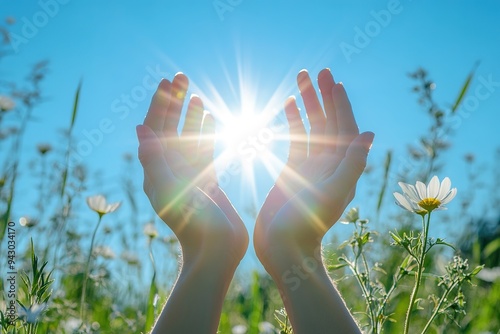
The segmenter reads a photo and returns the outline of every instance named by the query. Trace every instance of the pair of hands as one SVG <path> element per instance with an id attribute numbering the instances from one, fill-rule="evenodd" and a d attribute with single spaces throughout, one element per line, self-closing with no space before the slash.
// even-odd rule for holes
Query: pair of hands
<path id="1" fill-rule="evenodd" d="M 287 98 L 284 109 L 290 126 L 290 151 L 288 161 L 262 206 L 256 222 L 253 241 L 257 256 L 266 268 L 273 266 L 273 254 L 292 250 L 309 253 L 318 248 L 324 235 L 338 219 L 354 196 L 356 183 L 364 169 L 367 155 L 373 139 L 373 133 L 367 132 L 360 134 L 343 85 L 335 82 L 329 69 L 324 69 L 317 75 L 323 103 L 322 107 L 307 71 L 303 70 L 298 74 L 297 81 L 310 125 L 309 139 L 294 97 Z M 139 142 L 139 158 L 144 168 L 144 189 L 158 215 L 173 231 L 179 239 L 183 251 L 184 261 L 194 260 L 206 254 L 219 254 L 236 266 L 245 254 L 248 245 L 248 233 L 241 219 L 229 200 L 219 186 L 213 164 L 215 122 L 211 114 L 204 114 L 202 99 L 193 95 L 190 99 L 183 129 L 179 135 L 177 129 L 188 86 L 188 78 L 183 74 L 177 74 L 172 81 L 162 80 L 153 98 L 143 125 L 137 127 Z"/>
<path id="2" fill-rule="evenodd" d="M 319 100 L 308 73 L 301 70 L 297 79 L 311 129 L 308 137 L 294 97 L 287 98 L 284 108 L 290 128 L 290 151 L 287 163 L 269 193 L 258 215 L 253 236 L 253 241 L 257 256 L 277 284 L 295 333 L 332 333 L 333 328 L 340 333 L 359 333 L 359 329 L 329 278 L 321 261 L 321 239 L 338 219 L 354 196 L 356 184 L 365 167 L 367 155 L 374 136 L 371 132 L 359 133 L 343 84 L 336 84 L 329 70 L 319 72 L 318 79 L 323 107 Z M 182 248 L 183 259 L 182 270 L 152 333 L 216 333 L 224 298 L 236 268 L 247 250 L 249 237 L 244 224 L 229 200 L 219 186 L 213 163 L 215 122 L 211 114 L 205 114 L 202 101 L 196 95 L 190 98 L 183 128 L 179 136 L 177 129 L 188 86 L 188 78 L 182 74 L 177 74 L 172 81 L 162 80 L 153 98 L 143 125 L 137 127 L 139 142 L 139 158 L 144 169 L 144 189 L 157 214 L 175 233 Z"/>

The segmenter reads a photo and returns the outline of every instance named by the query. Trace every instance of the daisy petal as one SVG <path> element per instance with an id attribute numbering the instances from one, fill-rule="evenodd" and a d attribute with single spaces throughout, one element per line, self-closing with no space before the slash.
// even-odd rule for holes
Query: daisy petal
<path id="1" fill-rule="evenodd" d="M 427 198 L 426 194 L 427 190 L 425 184 L 419 181 L 417 181 L 416 184 L 416 189 L 418 193 L 419 199 L 420 200 Z"/>
<path id="2" fill-rule="evenodd" d="M 427 187 L 427 197 L 430 198 L 435 198 L 438 196 L 440 188 L 440 184 L 439 180 L 437 176 L 434 176 L 430 181 Z"/>
<path id="3" fill-rule="evenodd" d="M 414 186 L 412 185 L 401 182 L 399 182 L 398 185 L 402 188 L 403 192 L 407 195 L 409 199 L 417 203 L 420 201 L 416 190 Z"/>
<path id="4" fill-rule="evenodd" d="M 439 192 L 437 199 L 441 200 L 440 201 L 447 195 L 450 190 L 451 186 L 451 182 L 449 178 L 447 177 L 445 177 L 441 183 L 440 189 Z"/>
<path id="5" fill-rule="evenodd" d="M 447 204 L 448 203 L 455 197 L 457 192 L 457 188 L 452 188 L 449 193 L 441 200 L 441 205 Z"/>
<path id="6" fill-rule="evenodd" d="M 401 207 L 411 212 L 415 212 L 414 211 L 410 203 L 406 197 L 401 194 L 397 192 L 394 192 L 393 194 L 396 199 L 396 204 L 397 204 Z"/>

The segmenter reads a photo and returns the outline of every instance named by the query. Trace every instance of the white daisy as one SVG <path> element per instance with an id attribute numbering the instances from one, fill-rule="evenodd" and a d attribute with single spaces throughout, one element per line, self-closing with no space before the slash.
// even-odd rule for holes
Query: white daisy
<path id="1" fill-rule="evenodd" d="M 144 230 L 143 231 L 145 235 L 152 239 L 157 237 L 158 236 L 158 232 L 154 224 L 153 223 L 149 223 L 144 226 Z"/>
<path id="2" fill-rule="evenodd" d="M 0 110 L 1 112 L 5 112 L 11 110 L 15 107 L 15 102 L 10 98 L 6 96 L 2 95 L 0 95 Z"/>
<path id="3" fill-rule="evenodd" d="M 398 183 L 403 191 L 403 195 L 395 191 L 396 204 L 409 211 L 422 215 L 424 215 L 435 210 L 443 210 L 447 208 L 443 206 L 449 203 L 455 196 L 457 192 L 456 188 L 451 189 L 451 182 L 448 177 L 444 178 L 442 182 L 440 182 L 437 176 L 434 176 L 427 186 L 423 183 L 419 181 L 416 182 L 415 186 L 401 182 Z"/>
<path id="4" fill-rule="evenodd" d="M 121 202 L 113 203 L 108 204 L 105 197 L 102 195 L 97 195 L 95 196 L 87 197 L 87 203 L 90 208 L 91 209 L 99 214 L 100 218 L 101 217 L 106 214 L 109 213 L 113 212 L 120 206 Z"/>

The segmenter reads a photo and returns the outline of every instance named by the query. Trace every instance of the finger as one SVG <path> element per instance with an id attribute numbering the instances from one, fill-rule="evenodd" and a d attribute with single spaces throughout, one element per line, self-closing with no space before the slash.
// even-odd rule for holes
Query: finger
<path id="1" fill-rule="evenodd" d="M 324 182 L 324 189 L 326 193 L 330 195 L 329 199 L 335 203 L 343 203 L 346 205 L 345 199 L 354 191 L 357 182 L 366 167 L 367 156 L 373 142 L 374 136 L 373 132 L 364 132 L 356 137 L 351 143 L 348 148 L 345 156 L 334 174 Z"/>
<path id="2" fill-rule="evenodd" d="M 167 138 L 167 144 L 171 142 L 175 145 L 178 138 L 178 132 L 177 130 L 180 118 L 185 97 L 188 87 L 189 82 L 187 77 L 183 73 L 179 73 L 175 75 L 172 83 L 171 94 L 171 99 L 166 116 L 164 126 L 164 132 Z"/>
<path id="3" fill-rule="evenodd" d="M 326 116 L 326 122 L 324 136 L 324 148 L 330 152 L 335 152 L 335 145 L 338 133 L 336 111 L 333 96 L 332 90 L 335 84 L 333 77 L 329 69 L 324 69 L 319 73 L 318 78 L 318 83 L 320 91 L 322 96 L 323 104 Z"/>
<path id="4" fill-rule="evenodd" d="M 319 102 L 317 95 L 307 71 L 303 69 L 298 75 L 297 80 L 300 92 L 306 109 L 306 113 L 311 127 L 309 143 L 309 155 L 314 155 L 320 152 L 322 148 L 322 142 L 325 124 L 326 119 L 322 108 Z"/>
<path id="5" fill-rule="evenodd" d="M 155 93 L 152 98 L 151 103 L 144 121 L 144 124 L 158 134 L 163 130 L 166 115 L 170 102 L 171 84 L 167 79 L 162 79 Z"/>
<path id="6" fill-rule="evenodd" d="M 289 125 L 290 149 L 288 160 L 288 165 L 293 166 L 297 166 L 307 158 L 307 136 L 306 132 L 299 110 L 297 106 L 295 97 L 291 96 L 285 102 L 284 108 L 285 112 Z"/>
<path id="7" fill-rule="evenodd" d="M 212 115 L 208 113 L 206 113 L 203 119 L 202 129 L 200 137 L 200 141 L 198 149 L 198 164 L 199 171 L 205 174 L 212 179 L 215 179 L 215 171 L 213 161 L 214 152 L 215 136 L 215 121 Z"/>
<path id="8" fill-rule="evenodd" d="M 334 104 L 337 112 L 338 134 L 336 146 L 338 154 L 343 155 L 353 140 L 360 134 L 352 110 L 352 108 L 343 85 L 342 82 L 334 86 L 332 90 Z"/>
<path id="9" fill-rule="evenodd" d="M 203 113 L 204 107 L 201 99 L 197 95 L 192 95 L 189 104 L 180 138 L 179 144 L 179 148 L 181 153 L 190 163 L 194 163 L 196 157 L 196 153 L 198 148 L 198 144 L 201 126 L 203 117 Z"/>
<path id="10" fill-rule="evenodd" d="M 158 189 L 166 189 L 175 182 L 175 178 L 164 157 L 162 144 L 156 134 L 148 126 L 142 125 L 138 125 L 136 128 L 137 134 L 139 141 L 138 156 L 142 166 L 143 166 L 147 181 L 151 185 Z"/>

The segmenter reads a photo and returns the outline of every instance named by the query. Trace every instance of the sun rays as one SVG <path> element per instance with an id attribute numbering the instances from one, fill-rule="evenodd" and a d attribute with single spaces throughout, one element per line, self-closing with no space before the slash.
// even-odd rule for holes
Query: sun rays
<path id="1" fill-rule="evenodd" d="M 303 142 L 306 150 L 309 139 L 307 130 L 303 135 L 290 137 L 289 126 L 283 107 L 287 97 L 296 92 L 295 72 L 289 71 L 274 88 L 270 77 L 261 78 L 241 57 L 237 57 L 236 71 L 231 71 L 221 62 L 220 77 L 214 78 L 213 76 L 190 81 L 190 91 L 198 94 L 202 101 L 206 114 L 211 114 L 216 121 L 216 135 L 200 133 L 199 139 L 186 137 L 185 140 L 190 140 L 194 153 L 197 141 L 215 141 L 214 161 L 211 168 L 207 167 L 200 174 L 189 179 L 177 196 L 163 211 L 177 210 L 177 204 L 182 197 L 186 196 L 193 187 L 198 187 L 210 197 L 210 188 L 200 184 L 200 180 L 208 180 L 207 175 L 215 169 L 219 187 L 229 194 L 241 214 L 255 218 L 258 209 L 269 189 L 282 173 L 295 184 L 299 184 L 302 189 L 311 189 L 312 185 L 296 169 L 286 165 L 291 138 L 296 142 Z M 313 224 L 320 225 L 313 208 L 308 208 L 302 204 L 296 203 Z M 289 195 L 298 191 L 285 185 L 284 190 Z M 179 128 L 183 127 L 184 117 L 181 117 Z M 307 129 L 308 119 L 302 116 Z"/>

